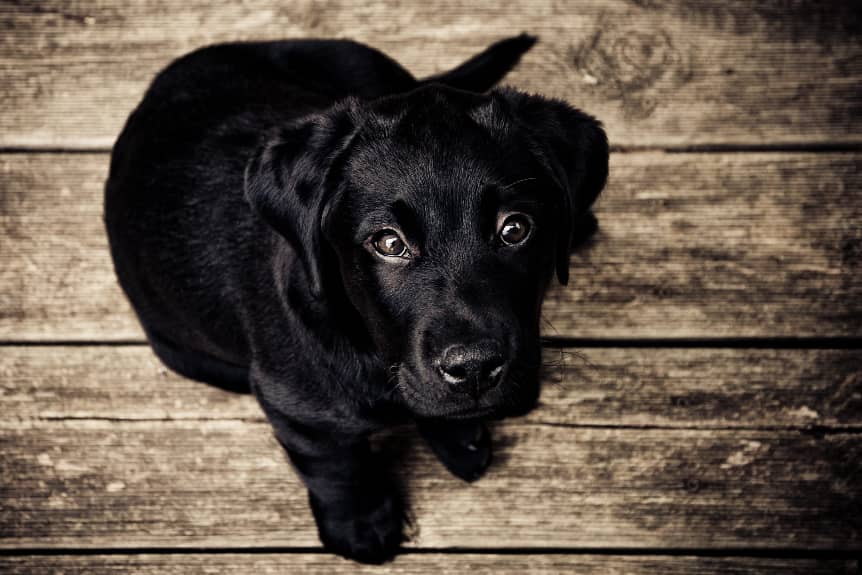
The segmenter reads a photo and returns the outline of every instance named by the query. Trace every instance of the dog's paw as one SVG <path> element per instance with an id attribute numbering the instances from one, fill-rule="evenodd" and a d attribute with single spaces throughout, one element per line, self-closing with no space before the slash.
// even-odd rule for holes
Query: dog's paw
<path id="1" fill-rule="evenodd" d="M 480 422 L 463 423 L 459 422 L 436 422 L 432 424 L 420 424 L 419 428 L 421 433 L 437 457 L 452 474 L 469 483 L 480 478 L 491 464 L 492 450 L 490 434 L 485 424 Z"/>
<path id="2" fill-rule="evenodd" d="M 342 556 L 362 563 L 381 564 L 393 558 L 404 539 L 403 533 L 404 515 L 400 497 L 395 494 L 378 492 L 358 495 L 351 503 L 325 503 L 318 501 L 312 494 L 310 501 L 321 541 L 327 550 Z"/>

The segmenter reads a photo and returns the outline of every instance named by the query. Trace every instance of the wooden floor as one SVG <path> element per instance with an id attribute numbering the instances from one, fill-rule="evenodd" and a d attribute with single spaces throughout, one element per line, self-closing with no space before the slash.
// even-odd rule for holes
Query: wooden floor
<path id="1" fill-rule="evenodd" d="M 859 573 L 862 538 L 862 8 L 842 1 L 698 2 L 588 0 L 577 4 L 547 0 L 414 2 L 163 0 L 120 2 L 51 0 L 0 3 L 0 450 L 0 572 L 7 573 L 679 573 Z M 410 430 L 394 430 L 379 441 L 400 459 L 410 494 L 411 526 L 405 553 L 387 567 L 364 568 L 321 552 L 304 494 L 252 399 L 221 392 L 171 374 L 154 359 L 113 277 L 101 220 L 101 197 L 111 143 L 156 70 L 184 51 L 215 41 L 288 37 L 351 37 L 385 50 L 421 77 L 452 66 L 497 39 L 525 30 L 542 39 L 508 80 L 517 87 L 565 98 L 604 120 L 613 146 L 610 183 L 597 209 L 602 231 L 571 261 L 573 282 L 550 293 L 545 307 L 548 368 L 542 406 L 530 415 L 495 427 L 496 460 L 486 478 L 471 486 L 449 477 Z"/>

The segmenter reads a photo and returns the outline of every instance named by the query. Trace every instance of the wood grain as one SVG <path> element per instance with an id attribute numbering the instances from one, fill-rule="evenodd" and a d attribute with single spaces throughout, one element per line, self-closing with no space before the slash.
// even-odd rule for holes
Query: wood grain
<path id="1" fill-rule="evenodd" d="M 441 573 L 491 575 L 502 573 L 544 575 L 557 575 L 561 573 L 591 575 L 598 573 L 617 575 L 738 575 L 748 574 L 853 575 L 858 573 L 858 560 L 813 560 L 761 558 L 724 558 L 676 556 L 534 555 L 450 554 L 427 553 L 401 555 L 385 566 L 361 565 L 323 554 L 237 554 L 109 555 L 81 556 L 36 556 L 0 557 L 0 570 L 8 575 L 94 575 L 102 573 L 152 575 L 187 575 L 221 573 L 253 573 L 263 575 L 293 573 L 320 575 L 347 573 L 362 575 L 437 575 Z"/>
<path id="2" fill-rule="evenodd" d="M 411 546 L 482 548 L 626 548 L 661 549 L 673 540 L 675 548 L 753 548 L 862 549 L 862 509 L 857 495 L 862 488 L 862 435 L 832 434 L 819 437 L 790 432 L 583 429 L 512 422 L 495 427 L 495 461 L 486 478 L 468 485 L 446 474 L 412 433 L 396 430 L 378 440 L 384 452 L 394 454 L 405 470 L 412 509 Z M 85 548 L 314 546 L 318 544 L 305 493 L 287 465 L 268 424 L 239 421 L 7 421 L 0 425 L 0 444 L 4 455 L 0 463 L 0 547 Z"/>
<path id="3" fill-rule="evenodd" d="M 525 420 L 531 423 L 588 426 L 655 426 L 679 428 L 802 429 L 811 428 L 850 429 L 862 426 L 862 350 L 642 349 L 597 348 L 577 350 L 546 350 L 547 370 L 541 404 Z M 50 347 L 5 347 L 0 358 L 0 417 L 9 420 L 45 419 L 180 420 L 238 419 L 263 422 L 263 416 L 251 396 L 234 394 L 182 378 L 168 371 L 145 346 Z"/>
<path id="4" fill-rule="evenodd" d="M 669 154 L 647 152 L 611 155 L 611 181 L 597 208 L 601 228 L 591 244 L 573 255 L 570 286 L 550 290 L 544 309 L 546 337 L 662 338 L 862 336 L 862 205 L 859 153 Z M 0 340 L 142 340 L 141 332 L 114 278 L 101 218 L 102 190 L 108 159 L 104 154 L 45 155 L 39 154 L 0 154 L 0 208 Z"/>
<path id="5" fill-rule="evenodd" d="M 0 151 L 0 234 L 0 573 L 47 573 L 562 573 L 858 573 L 862 538 L 862 349 L 547 348 L 542 402 L 530 415 L 495 425 L 495 460 L 486 478 L 469 486 L 449 476 L 408 426 L 390 430 L 375 439 L 404 479 L 412 507 L 407 553 L 385 567 L 360 566 L 321 552 L 305 495 L 251 396 L 230 394 L 177 376 L 163 367 L 145 345 L 110 345 L 144 338 L 113 275 L 100 214 L 109 147 L 155 73 L 178 55 L 212 42 L 300 37 L 350 37 L 382 49 L 420 77 L 450 68 L 502 37 L 526 31 L 542 38 L 507 80 L 519 88 L 566 99 L 603 120 L 614 146 L 609 187 L 597 206 L 601 232 L 571 259 L 571 285 L 551 290 L 544 307 L 544 335 L 567 347 L 572 338 L 671 342 L 683 338 L 862 338 L 862 123 L 862 10 L 852 2 L 793 0 L 759 2 L 585 0 L 576 6 L 554 0 L 506 3 L 309 0 L 256 2 L 137 0 L 120 5 L 95 0 L 0 2 Z M 109 345 L 2 345 L 11 342 L 103 342 Z M 655 148 L 713 153 L 665 154 Z"/>
<path id="6" fill-rule="evenodd" d="M 624 154 L 612 158 L 610 182 L 596 210 L 601 228 L 592 248 L 582 249 L 571 259 L 572 280 L 567 288 L 552 290 L 542 309 L 550 324 L 545 334 L 630 338 L 681 337 L 787 336 L 792 337 L 862 334 L 862 248 L 862 177 L 858 155 L 770 154 Z"/>
<path id="7" fill-rule="evenodd" d="M 574 5 L 548 0 L 502 4 L 491 0 L 401 4 L 392 0 L 357 3 L 346 0 L 238 3 L 229 1 L 191 0 L 179 4 L 165 0 L 141 0 L 120 5 L 94 1 L 51 0 L 39 2 L 5 3 L 0 10 L 0 27 L 5 31 L 0 46 L 0 102 L 0 147 L 107 148 L 156 72 L 176 57 L 199 46 L 215 42 L 300 37 L 348 37 L 371 44 L 393 56 L 420 77 L 450 68 L 502 37 L 528 31 L 542 40 L 507 81 L 518 87 L 568 99 L 606 122 L 613 144 L 625 146 L 766 145 L 862 142 L 858 125 L 862 110 L 858 87 L 862 73 L 860 12 L 853 3 L 773 0 L 756 4 L 711 0 L 703 2 L 626 2 L 622 0 L 590 0 Z"/>

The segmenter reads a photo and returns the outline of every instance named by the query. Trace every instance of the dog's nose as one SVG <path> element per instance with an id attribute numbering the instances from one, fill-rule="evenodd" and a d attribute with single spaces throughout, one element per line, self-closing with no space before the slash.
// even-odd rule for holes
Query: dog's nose
<path id="1" fill-rule="evenodd" d="M 499 344 L 493 340 L 483 340 L 467 345 L 453 345 L 445 349 L 440 360 L 439 369 L 444 380 L 455 389 L 477 397 L 498 384 L 506 368 L 507 362 Z"/>

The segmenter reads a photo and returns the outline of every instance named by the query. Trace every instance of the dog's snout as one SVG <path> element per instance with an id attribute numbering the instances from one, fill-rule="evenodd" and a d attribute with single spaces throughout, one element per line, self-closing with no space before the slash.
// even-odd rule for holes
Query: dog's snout
<path id="1" fill-rule="evenodd" d="M 459 344 L 450 346 L 443 352 L 439 365 L 439 369 L 444 381 L 459 391 L 465 392 L 477 397 L 489 389 L 497 385 L 502 377 L 508 362 L 499 344 L 492 340 L 484 340 L 466 345 Z"/>

